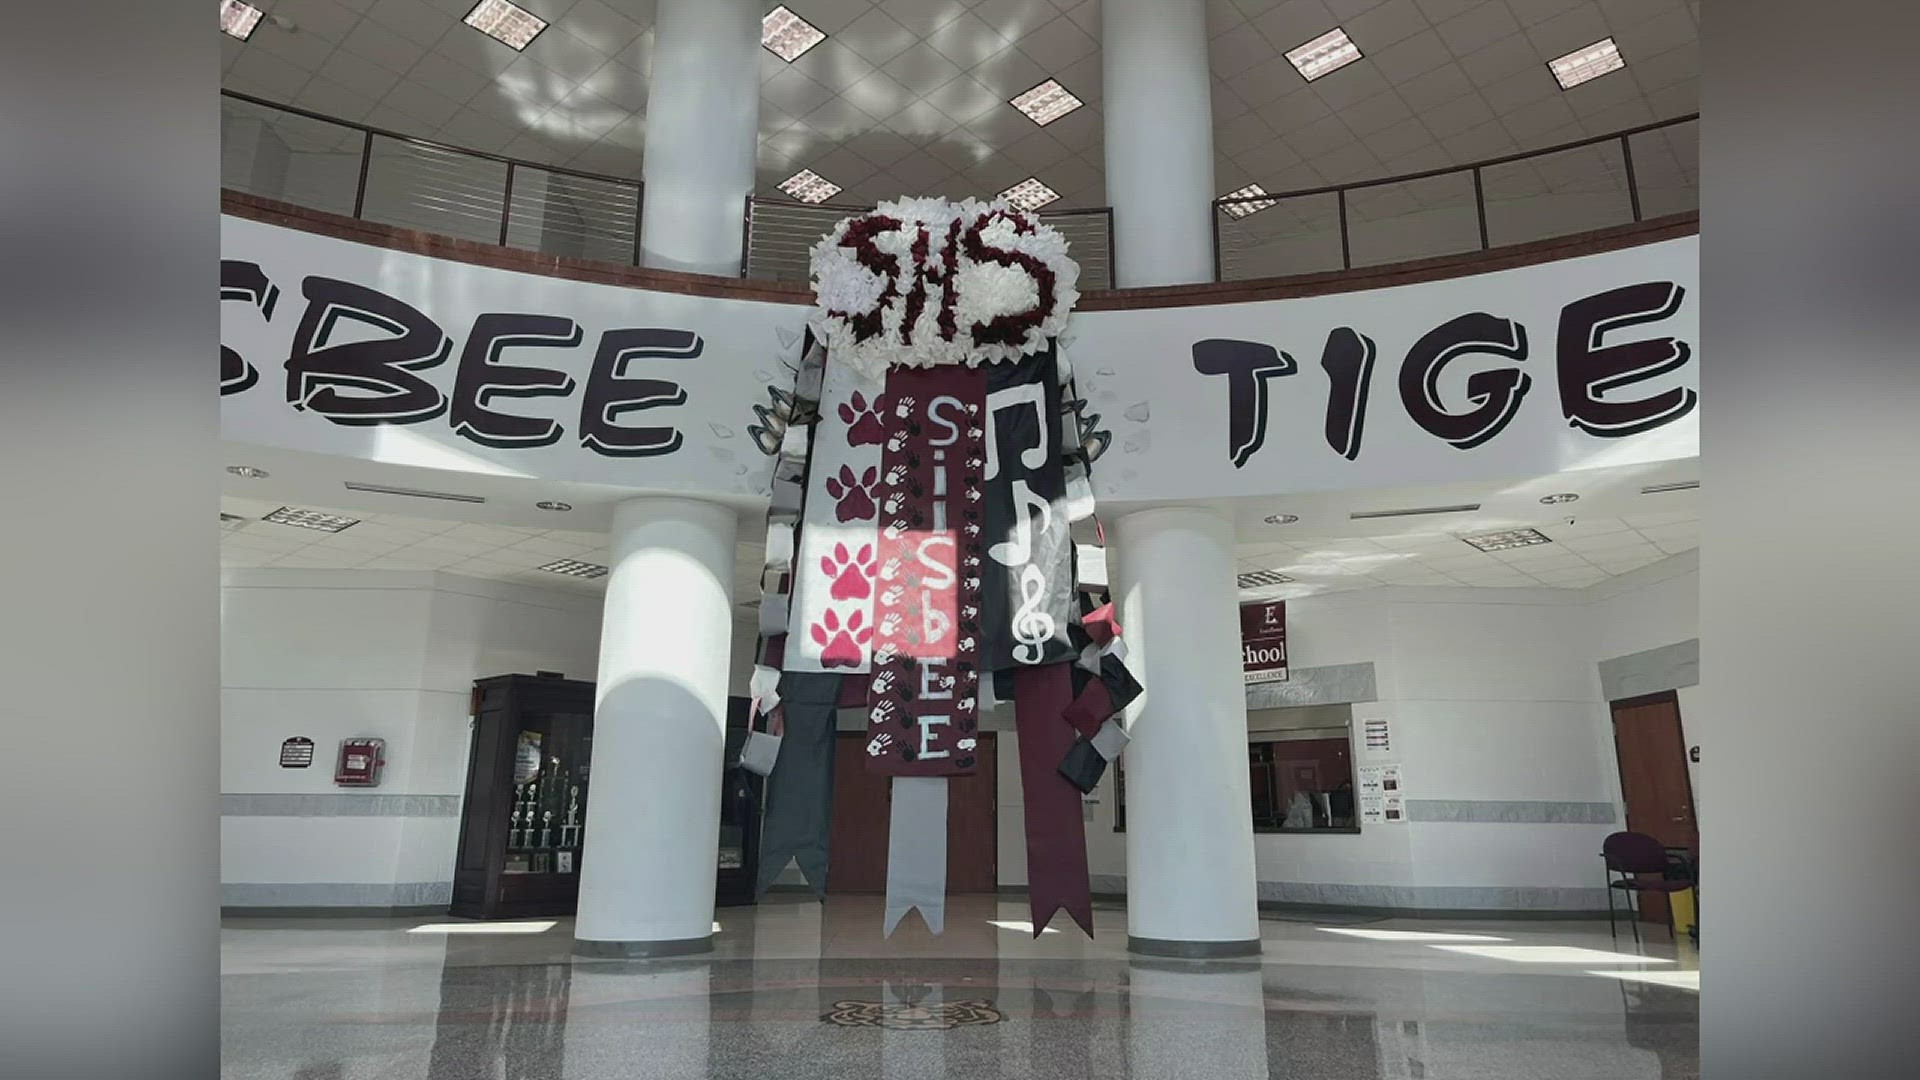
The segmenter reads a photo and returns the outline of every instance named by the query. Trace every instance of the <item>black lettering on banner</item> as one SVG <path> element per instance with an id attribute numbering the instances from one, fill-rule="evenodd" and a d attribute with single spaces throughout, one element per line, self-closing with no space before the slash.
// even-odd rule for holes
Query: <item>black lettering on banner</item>
<path id="1" fill-rule="evenodd" d="M 1476 407 L 1464 413 L 1448 412 L 1439 398 L 1438 379 L 1445 366 L 1457 357 L 1473 353 L 1487 353 L 1521 361 L 1528 356 L 1526 332 L 1519 323 L 1482 312 L 1458 316 L 1427 333 L 1410 349 L 1400 372 L 1399 387 L 1405 411 L 1423 429 L 1463 451 L 1477 447 L 1500 433 L 1511 422 L 1531 384 L 1530 376 L 1514 367 L 1475 372 L 1466 381 L 1467 398 Z"/>
<path id="2" fill-rule="evenodd" d="M 434 385 L 412 373 L 437 366 L 448 357 L 452 344 L 438 324 L 408 304 L 361 285 L 311 275 L 301 283 L 307 305 L 293 338 L 286 364 L 286 401 L 296 409 L 309 409 L 340 425 L 412 424 L 436 418 L 446 413 L 448 400 Z M 329 345 L 335 326 L 344 318 L 391 331 L 391 337 Z M 342 387 L 368 392 L 360 397 L 341 393 Z"/>
<path id="3" fill-rule="evenodd" d="M 1322 355 L 1321 366 L 1329 377 L 1330 387 L 1325 420 L 1324 435 L 1329 446 L 1348 460 L 1356 459 L 1361 449 L 1370 387 L 1377 351 L 1374 341 L 1349 327 L 1338 327 L 1330 333 Z"/>
<path id="4" fill-rule="evenodd" d="M 494 448 L 521 448 L 551 445 L 559 440 L 564 429 L 557 421 L 512 415 L 488 408 L 493 397 L 527 397 L 571 394 L 576 383 L 563 372 L 544 368 L 500 364 L 499 355 L 510 346 L 572 347 L 581 343 L 583 331 L 572 319 L 561 316 L 486 313 L 476 318 L 461 354 L 450 415 L 455 432 L 473 441 Z"/>
<path id="5" fill-rule="evenodd" d="M 1298 366 L 1292 357 L 1266 344 L 1228 339 L 1207 339 L 1192 344 L 1192 357 L 1195 370 L 1204 375 L 1224 375 L 1228 377 L 1229 455 L 1236 469 L 1242 467 L 1265 441 L 1268 412 L 1268 379 L 1295 374 Z"/>
<path id="6" fill-rule="evenodd" d="M 1662 281 L 1637 284 L 1614 289 L 1570 303 L 1561 312 L 1557 343 L 1558 381 L 1563 413 L 1573 427 L 1597 436 L 1619 438 L 1654 430 L 1691 412 L 1698 402 L 1695 390 L 1675 388 L 1644 398 L 1630 401 L 1603 401 L 1604 394 L 1683 367 L 1692 355 L 1689 345 L 1670 336 L 1608 345 L 1600 343 L 1607 332 L 1665 319 L 1677 311 L 1686 293 L 1680 285 Z"/>
<path id="7" fill-rule="evenodd" d="M 263 319 L 270 321 L 280 293 L 278 287 L 272 284 L 258 264 L 239 260 L 221 260 L 221 300 L 243 300 L 258 308 Z M 220 393 L 224 395 L 240 393 L 253 387 L 258 382 L 258 370 L 235 350 L 222 344 L 221 349 L 221 374 Z"/>
<path id="8" fill-rule="evenodd" d="M 602 455 L 620 457 L 656 456 L 678 451 L 684 440 L 682 433 L 672 426 L 624 426 L 617 421 L 622 414 L 648 409 L 686 404 L 686 389 L 671 380 L 631 377 L 626 374 L 631 361 L 638 359 L 691 359 L 700 355 L 705 345 L 693 331 L 658 328 L 608 330 L 602 335 L 583 396 L 580 425 L 582 445 Z"/>

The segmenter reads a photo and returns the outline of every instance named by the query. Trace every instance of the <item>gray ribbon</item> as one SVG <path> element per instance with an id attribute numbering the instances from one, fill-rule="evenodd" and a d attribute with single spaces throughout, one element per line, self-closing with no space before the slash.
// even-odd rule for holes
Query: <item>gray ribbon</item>
<path id="1" fill-rule="evenodd" d="M 833 795 L 836 704 L 842 675 L 838 673 L 786 672 L 779 686 L 784 710 L 784 732 L 776 764 L 768 779 L 756 894 L 763 894 L 791 860 L 796 862 L 817 895 L 825 898 Z"/>
<path id="2" fill-rule="evenodd" d="M 892 785 L 887 888 L 885 906 L 885 934 L 890 937 L 908 910 L 917 906 L 931 931 L 937 935 L 943 933 L 947 862 L 948 777 L 894 777 Z"/>

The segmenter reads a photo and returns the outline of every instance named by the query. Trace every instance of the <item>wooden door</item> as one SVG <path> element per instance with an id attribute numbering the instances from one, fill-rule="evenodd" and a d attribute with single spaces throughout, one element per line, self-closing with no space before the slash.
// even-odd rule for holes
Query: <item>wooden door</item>
<path id="1" fill-rule="evenodd" d="M 885 892 L 891 804 L 889 778 L 868 771 L 865 764 L 865 734 L 842 732 L 836 742 L 834 801 L 830 843 L 829 892 L 836 894 L 881 894 Z M 980 734 L 981 766 L 973 775 L 949 779 L 948 823 L 948 894 L 994 891 L 997 885 L 997 756 L 993 733 Z"/>
<path id="2" fill-rule="evenodd" d="M 1626 829 L 1654 837 L 1670 847 L 1683 847 L 1698 858 L 1698 836 L 1677 696 L 1670 692 L 1613 703 L 1612 708 L 1618 761 L 1627 816 Z M 1642 921 L 1665 923 L 1669 917 L 1665 896 L 1645 895 L 1642 907 Z"/>

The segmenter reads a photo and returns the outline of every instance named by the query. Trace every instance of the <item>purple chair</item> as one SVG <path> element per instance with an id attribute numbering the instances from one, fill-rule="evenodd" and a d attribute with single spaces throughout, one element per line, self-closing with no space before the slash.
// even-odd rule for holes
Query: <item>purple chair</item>
<path id="1" fill-rule="evenodd" d="M 1643 893 L 1671 894 L 1693 888 L 1693 882 L 1687 877 L 1666 876 L 1676 868 L 1664 845 L 1654 837 L 1639 833 L 1622 831 L 1610 835 L 1604 840 L 1602 854 L 1608 878 L 1609 925 L 1613 939 L 1618 942 L 1615 920 L 1614 890 L 1621 890 L 1628 895 L 1630 920 L 1636 944 L 1641 941 L 1638 929 L 1638 902 L 1633 898 Z M 1661 878 L 1654 880 L 1639 880 L 1636 874 L 1662 874 Z M 1673 935 L 1672 911 L 1669 904 L 1669 931 Z M 1615 872 L 1623 876 L 1618 881 L 1612 877 Z"/>

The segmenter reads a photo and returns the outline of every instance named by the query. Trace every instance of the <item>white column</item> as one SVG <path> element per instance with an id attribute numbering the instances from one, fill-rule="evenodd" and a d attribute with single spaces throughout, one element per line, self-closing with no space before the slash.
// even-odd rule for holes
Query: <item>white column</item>
<path id="1" fill-rule="evenodd" d="M 740 274 L 744 200 L 754 187 L 758 129 L 760 32 L 764 6 L 755 0 L 660 0 L 657 8 L 643 160 L 644 190 L 641 227 L 642 263 L 648 267 L 727 276 Z"/>
<path id="2" fill-rule="evenodd" d="M 688 499 L 642 498 L 617 506 L 611 532 L 611 562 L 603 612 L 587 820 L 575 932 L 575 951 L 585 955 L 655 956 L 711 949 L 727 696 L 736 518 L 731 508 Z"/>
<path id="3" fill-rule="evenodd" d="M 1260 936 L 1249 786 L 1246 709 L 1242 677 L 1231 521 L 1215 512 L 1195 506 L 1143 510 L 1119 519 L 1113 532 L 1113 593 L 1129 649 L 1129 665 L 1146 689 L 1126 715 L 1131 741 L 1124 753 L 1129 947 L 1137 952 L 1162 955 L 1217 956 L 1256 954 Z"/>
<path id="4" fill-rule="evenodd" d="M 1215 198 L 1210 79 L 1205 0 L 1102 0 L 1106 193 L 1114 217 L 1114 277 L 1119 288 L 1213 281 L 1211 200 Z"/>

